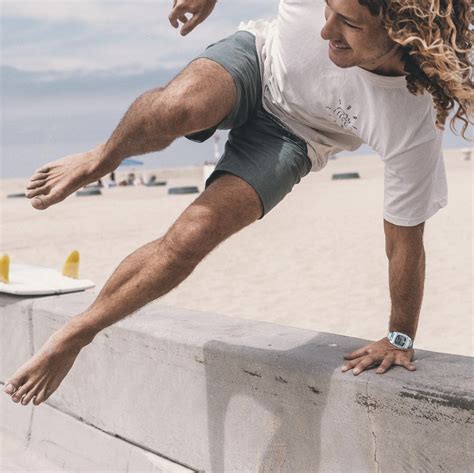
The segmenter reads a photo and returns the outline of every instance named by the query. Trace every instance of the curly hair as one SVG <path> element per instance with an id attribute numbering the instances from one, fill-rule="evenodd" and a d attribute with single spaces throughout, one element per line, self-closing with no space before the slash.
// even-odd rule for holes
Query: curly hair
<path id="1" fill-rule="evenodd" d="M 437 112 L 436 126 L 443 130 L 449 113 L 457 102 L 458 108 L 450 123 L 451 130 L 456 133 L 453 123 L 458 119 L 464 122 L 461 135 L 465 140 L 474 141 L 464 136 L 469 124 L 473 124 L 472 117 L 474 106 L 474 93 L 472 75 L 472 45 L 474 34 L 469 27 L 472 20 L 471 0 L 358 0 L 360 5 L 367 7 L 371 15 L 379 18 L 390 39 L 401 46 L 408 90 L 414 95 L 421 95 L 425 89 L 431 95 Z"/>

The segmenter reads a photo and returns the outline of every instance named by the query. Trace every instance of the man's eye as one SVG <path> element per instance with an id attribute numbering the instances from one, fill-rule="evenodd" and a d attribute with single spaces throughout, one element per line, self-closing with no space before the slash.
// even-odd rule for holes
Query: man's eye
<path id="1" fill-rule="evenodd" d="M 345 24 L 350 27 L 353 28 L 358 28 L 355 26 L 350 24 L 345 21 L 344 20 L 344 24 Z"/>

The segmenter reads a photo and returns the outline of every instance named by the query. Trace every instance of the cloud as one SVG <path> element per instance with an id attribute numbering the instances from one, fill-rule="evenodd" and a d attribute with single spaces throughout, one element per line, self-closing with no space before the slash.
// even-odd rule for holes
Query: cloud
<path id="1" fill-rule="evenodd" d="M 94 25 L 108 25 L 126 20 L 132 23 L 147 24 L 153 24 L 157 18 L 162 16 L 167 17 L 172 7 L 172 0 L 135 0 L 131 1 L 123 0 L 25 0 L 3 0 L 2 5 L 4 18 L 21 18 L 36 19 L 46 21 L 77 21 Z M 269 11 L 277 12 L 278 0 L 241 0 L 237 2 L 218 2 L 212 16 L 233 18 L 234 20 L 247 15 L 251 18 L 268 14 Z"/>
<path id="2" fill-rule="evenodd" d="M 2 78 L 2 120 L 0 124 L 2 139 L 1 147 L 2 163 L 0 177 L 27 176 L 41 165 L 65 155 L 88 150 L 108 139 L 118 122 L 134 99 L 148 89 L 165 84 L 177 73 L 178 69 L 154 69 L 137 73 L 124 72 L 118 69 L 99 72 L 87 72 L 80 74 L 69 72 L 39 72 L 25 71 L 3 66 L 0 71 Z M 212 140 L 200 146 L 183 138 L 161 152 L 146 156 L 144 168 L 198 164 L 212 158 Z"/>
<path id="3" fill-rule="evenodd" d="M 22 69 L 35 70 L 105 70 L 117 67 L 127 68 L 131 70 L 155 67 L 176 67 L 190 60 L 210 43 L 233 33 L 241 20 L 256 18 L 271 18 L 277 14 L 277 0 L 251 0 L 235 2 L 219 2 L 210 17 L 184 39 L 169 23 L 168 16 L 172 4 L 172 0 L 98 1 L 79 1 L 75 0 L 51 1 L 17 1 L 5 0 L 3 4 L 2 27 L 3 31 L 2 64 Z"/>
<path id="4" fill-rule="evenodd" d="M 141 0 L 127 1 L 105 0 L 64 0 L 60 1 L 52 0 L 29 0 L 24 1 L 12 0 L 3 0 L 3 15 L 8 18 L 25 18 L 53 22 L 75 21 L 92 25 L 103 26 L 121 22 L 125 19 L 132 23 L 151 24 L 154 17 L 165 11 L 170 9 L 171 2 L 164 0 Z"/>

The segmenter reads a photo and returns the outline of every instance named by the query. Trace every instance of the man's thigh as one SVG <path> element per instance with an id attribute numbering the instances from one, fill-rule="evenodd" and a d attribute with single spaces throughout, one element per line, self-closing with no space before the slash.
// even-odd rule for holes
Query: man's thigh
<path id="1" fill-rule="evenodd" d="M 213 127 L 222 121 L 234 109 L 236 101 L 236 89 L 234 80 L 229 72 L 222 66 L 216 62 L 206 58 L 198 58 L 185 67 L 174 79 L 167 84 L 162 93 L 163 102 L 173 108 L 178 108 L 184 112 L 167 115 L 171 117 L 175 116 L 179 123 L 174 124 L 173 129 L 179 129 L 181 135 L 191 133 Z"/>
<path id="2" fill-rule="evenodd" d="M 252 187 L 259 197 L 263 205 L 263 210 L 260 218 L 267 214 L 282 201 L 311 169 L 311 162 L 308 156 L 307 145 L 303 140 L 284 127 L 276 118 L 271 116 L 262 107 L 242 126 L 231 130 L 225 146 L 225 150 L 214 171 L 206 181 L 206 186 L 211 185 L 215 180 L 219 180 L 222 173 L 228 173 L 239 177 Z"/>

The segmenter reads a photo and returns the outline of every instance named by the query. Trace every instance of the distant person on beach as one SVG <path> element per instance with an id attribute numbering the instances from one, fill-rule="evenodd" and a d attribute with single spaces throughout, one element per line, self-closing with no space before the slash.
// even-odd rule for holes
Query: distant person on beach
<path id="1" fill-rule="evenodd" d="M 39 351 L 9 378 L 4 391 L 16 402 L 41 404 L 57 389 L 83 347 L 92 342 L 97 333 L 173 289 L 185 279 L 208 253 L 229 237 L 269 213 L 309 171 L 322 170 L 330 157 L 343 150 L 355 150 L 365 142 L 379 154 L 385 165 L 383 214 L 391 300 L 388 334 L 344 356 L 342 371 L 352 370 L 355 375 L 374 366 L 380 374 L 396 364 L 415 371 L 413 345 L 423 296 L 425 261 L 423 238 L 424 222 L 447 204 L 447 185 L 442 150 L 443 125 L 456 103 L 458 108 L 450 123 L 463 121 L 463 138 L 473 112 L 473 93 L 469 55 L 473 37 L 469 29 L 471 10 L 470 1 L 400 0 L 281 0 L 275 21 L 253 21 L 241 25 L 236 33 L 211 45 L 180 72 L 169 84 L 145 92 L 134 101 L 109 139 L 91 151 L 69 156 L 41 167 L 31 178 L 27 195 L 35 209 L 47 209 L 80 188 L 115 170 L 125 158 L 162 150 L 182 135 L 202 143 L 218 129 L 231 129 L 225 152 L 207 181 L 205 190 L 177 219 L 165 235 L 136 250 L 121 263 L 104 286 L 94 303 L 54 333 Z M 168 20 L 185 36 L 212 13 L 217 0 L 175 0 Z"/>
<path id="2" fill-rule="evenodd" d="M 111 172 L 109 176 L 108 188 L 109 187 L 115 187 L 117 184 L 115 176 L 115 172 Z"/>

